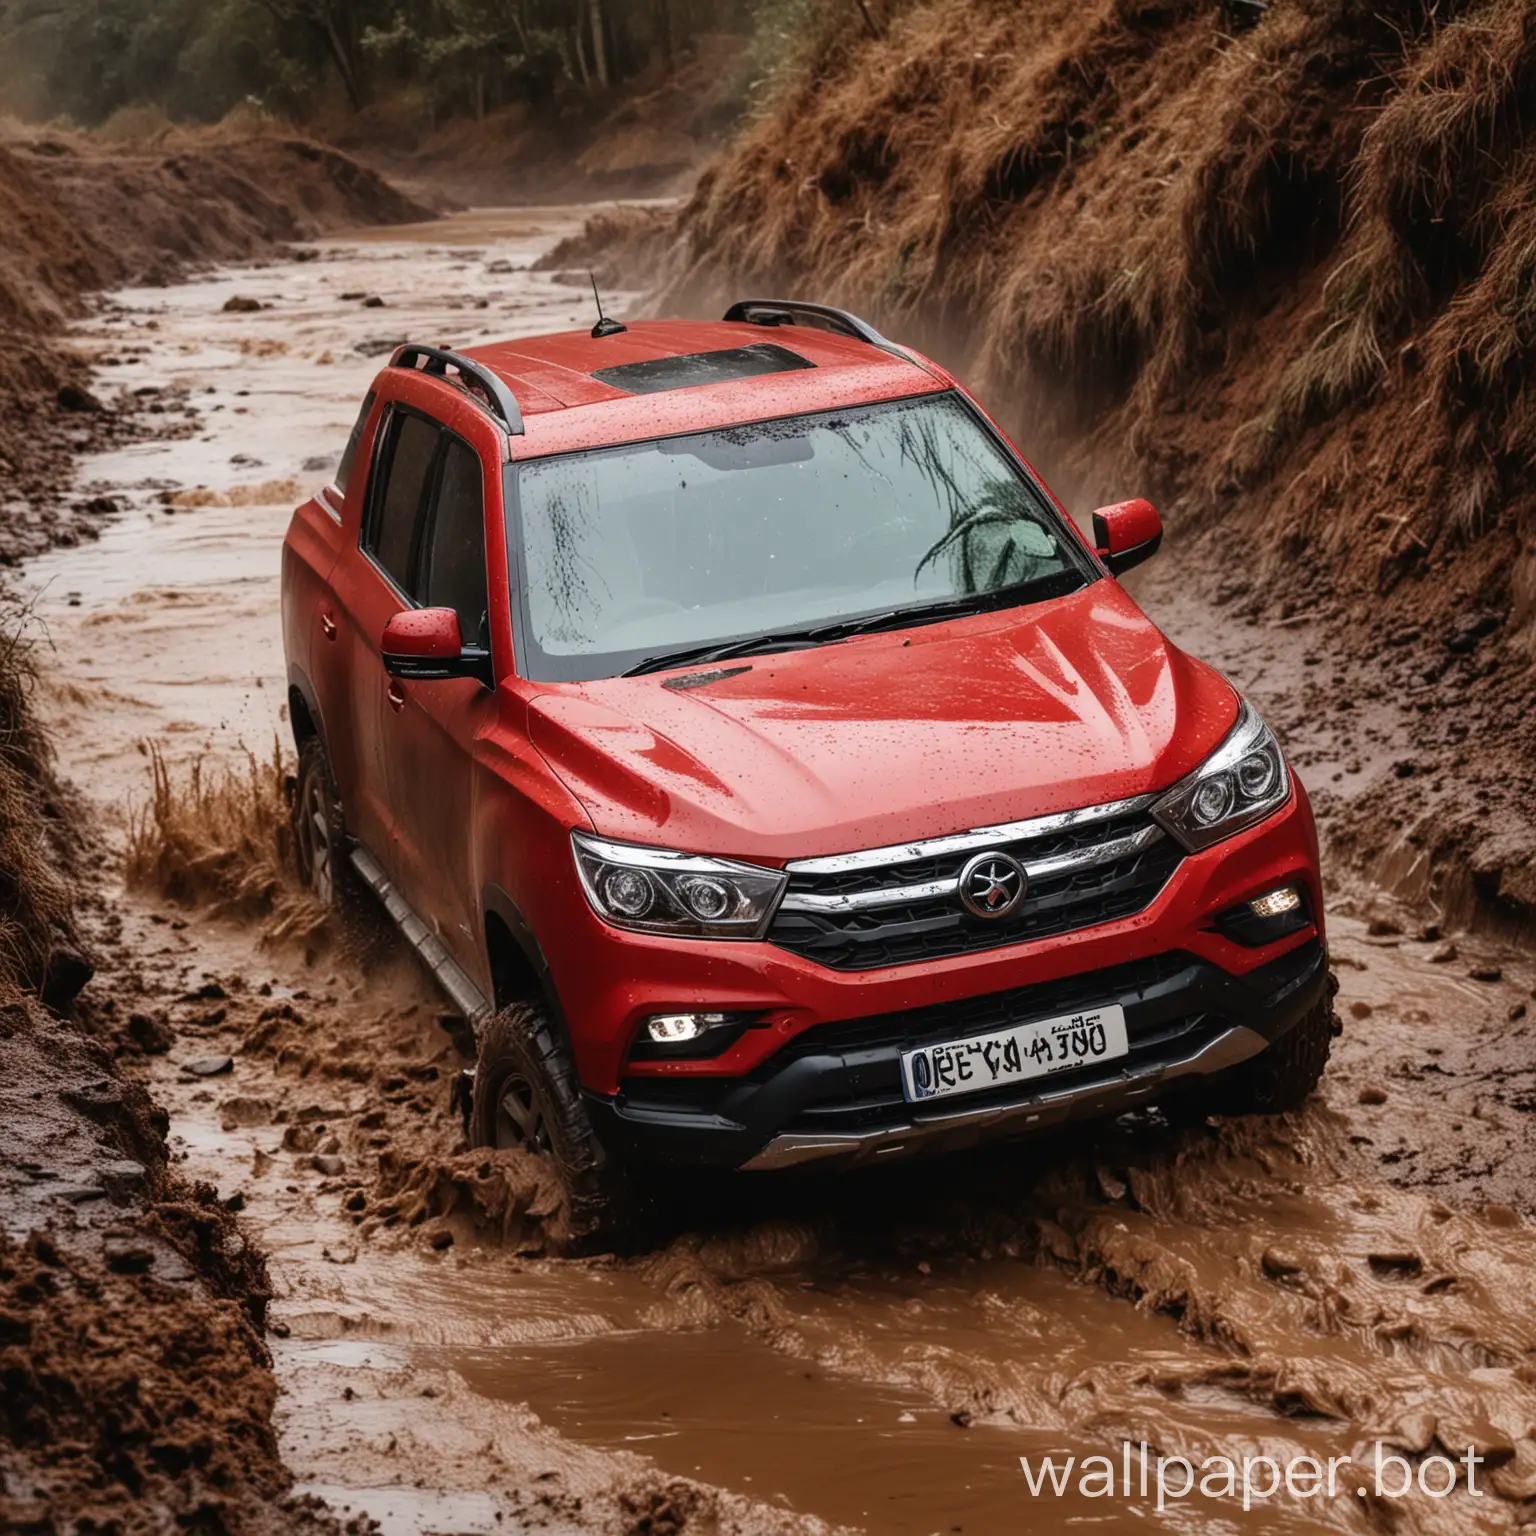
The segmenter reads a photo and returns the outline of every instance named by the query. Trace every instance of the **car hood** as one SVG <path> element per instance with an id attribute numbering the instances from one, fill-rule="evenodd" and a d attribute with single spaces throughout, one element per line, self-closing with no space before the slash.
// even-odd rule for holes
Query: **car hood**
<path id="1" fill-rule="evenodd" d="M 1236 695 L 1219 674 L 1173 647 L 1114 580 L 1101 580 L 1067 597 L 1038 605 L 678 672 L 562 685 L 529 701 L 532 742 L 586 809 L 597 832 L 617 839 L 772 862 L 897 843 L 1109 801 L 1167 786 L 1199 764 L 1236 720 Z"/>

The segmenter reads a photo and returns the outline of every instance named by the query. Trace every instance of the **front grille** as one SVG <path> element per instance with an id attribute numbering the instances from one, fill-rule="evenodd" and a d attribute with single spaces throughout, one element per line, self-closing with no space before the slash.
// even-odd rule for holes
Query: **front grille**
<path id="1" fill-rule="evenodd" d="M 1148 815 L 1149 796 L 1138 800 L 996 829 L 994 834 L 963 834 L 880 854 L 809 860 L 788 865 L 789 884 L 767 937 L 780 946 L 835 970 L 867 970 L 995 948 L 1092 926 L 1141 912 L 1160 891 L 1182 859 L 1182 851 Z M 1025 898 L 1016 911 L 1002 919 L 975 917 L 959 901 L 958 878 L 976 852 L 1011 854 L 1029 874 Z"/>
<path id="2" fill-rule="evenodd" d="M 1127 1034 L 1134 1048 L 1142 1034 L 1163 1028 L 1150 1019 L 1140 1023 L 1133 1005 L 1150 991 L 1202 963 L 1186 952 L 1172 951 L 1090 973 L 903 1011 L 814 1025 L 789 1040 L 758 1069 L 754 1077 L 765 1078 L 777 1074 L 793 1062 L 808 1056 L 884 1049 L 907 1050 L 922 1045 L 977 1036 L 1029 1022 L 1077 1012 L 1113 1001 L 1128 1007 Z"/>

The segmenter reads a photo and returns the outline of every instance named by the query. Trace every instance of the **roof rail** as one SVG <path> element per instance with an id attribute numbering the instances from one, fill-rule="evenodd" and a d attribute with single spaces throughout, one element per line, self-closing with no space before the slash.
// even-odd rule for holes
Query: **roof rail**
<path id="1" fill-rule="evenodd" d="M 889 351 L 894 349 L 894 345 L 865 321 L 846 311 L 826 305 L 796 300 L 754 300 L 739 301 L 730 307 L 723 318 L 727 322 L 744 322 L 767 326 L 802 324 L 801 316 L 821 328 L 843 334 Z"/>
<path id="2" fill-rule="evenodd" d="M 482 364 L 450 350 L 419 344 L 406 344 L 392 355 L 390 366 L 407 368 L 445 379 L 449 367 L 457 370 L 466 391 L 475 399 L 474 387 L 484 391 L 486 398 L 483 402 L 492 415 L 499 417 L 510 435 L 523 435 L 525 431 L 523 417 L 515 397 L 502 380 Z"/>

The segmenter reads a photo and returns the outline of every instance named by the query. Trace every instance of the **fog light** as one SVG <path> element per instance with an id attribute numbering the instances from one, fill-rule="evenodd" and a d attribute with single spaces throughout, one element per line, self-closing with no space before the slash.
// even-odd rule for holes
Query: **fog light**
<path id="1" fill-rule="evenodd" d="M 1288 886 L 1277 889 L 1250 902 L 1250 909 L 1255 916 L 1261 918 L 1274 918 L 1296 910 L 1301 906 L 1301 896 L 1295 887 Z"/>
<path id="2" fill-rule="evenodd" d="M 725 1022 L 727 1016 L 722 1013 L 684 1013 L 651 1017 L 646 1024 L 646 1032 L 650 1040 L 659 1044 L 679 1044 L 697 1039 L 713 1027 Z"/>

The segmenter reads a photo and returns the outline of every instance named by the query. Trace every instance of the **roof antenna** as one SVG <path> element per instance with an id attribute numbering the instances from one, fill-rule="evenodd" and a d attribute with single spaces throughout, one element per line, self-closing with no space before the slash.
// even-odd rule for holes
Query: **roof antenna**
<path id="1" fill-rule="evenodd" d="M 589 275 L 599 318 L 590 333 L 595 340 L 626 332 L 628 327 L 617 320 L 605 316 L 594 274 L 589 268 Z"/>

